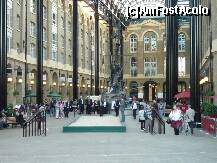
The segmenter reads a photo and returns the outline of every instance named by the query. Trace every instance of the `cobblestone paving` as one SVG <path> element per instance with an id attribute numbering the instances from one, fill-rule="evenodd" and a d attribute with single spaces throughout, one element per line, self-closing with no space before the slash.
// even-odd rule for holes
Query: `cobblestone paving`
<path id="1" fill-rule="evenodd" d="M 20 128 L 16 128 L 4 130 L 0 130 L 0 163 L 217 163 L 217 141 L 216 139 L 206 135 L 199 131 L 196 132 L 194 136 L 186 136 L 184 135 L 174 136 L 172 131 L 169 126 L 167 126 L 166 135 L 151 135 L 140 131 L 138 120 L 134 120 L 130 115 L 126 117 L 127 133 L 62 133 L 62 126 L 70 122 L 74 118 L 66 119 L 60 119 L 48 118 L 48 136 L 23 138 L 22 135 L 22 131 Z M 71 114 L 70 117 L 74 117 Z"/>

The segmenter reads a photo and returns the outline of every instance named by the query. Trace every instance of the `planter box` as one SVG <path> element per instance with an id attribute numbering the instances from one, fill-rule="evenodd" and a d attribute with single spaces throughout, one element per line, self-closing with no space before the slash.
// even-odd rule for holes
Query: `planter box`
<path id="1" fill-rule="evenodd" d="M 209 115 L 210 118 L 215 118 L 216 120 L 217 116 L 217 115 Z"/>
<path id="2" fill-rule="evenodd" d="M 214 136 L 216 136 L 216 121 L 217 119 L 216 118 L 212 118 L 209 116 L 202 116 L 201 119 L 201 125 L 204 131 L 205 131 Z"/>

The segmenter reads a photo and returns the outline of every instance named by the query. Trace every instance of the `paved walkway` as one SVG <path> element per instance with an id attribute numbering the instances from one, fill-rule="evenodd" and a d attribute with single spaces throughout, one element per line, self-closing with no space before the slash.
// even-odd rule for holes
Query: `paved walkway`
<path id="1" fill-rule="evenodd" d="M 166 130 L 167 135 L 151 135 L 140 131 L 138 120 L 134 120 L 130 115 L 126 117 L 127 133 L 62 133 L 62 126 L 73 119 L 58 119 L 48 118 L 48 137 L 38 137 L 22 138 L 22 130 L 19 128 L 3 130 L 0 130 L 0 163 L 145 163 L 143 162 L 152 163 L 217 163 L 217 141 L 216 139 L 206 135 L 199 131 L 196 132 L 195 136 L 187 136 L 183 135 L 175 136 L 169 126 Z"/>

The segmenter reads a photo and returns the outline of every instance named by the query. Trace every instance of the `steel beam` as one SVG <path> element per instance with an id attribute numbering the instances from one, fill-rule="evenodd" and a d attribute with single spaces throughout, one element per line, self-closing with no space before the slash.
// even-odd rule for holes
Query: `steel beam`
<path id="1" fill-rule="evenodd" d="M 42 104 L 43 102 L 43 0 L 37 0 L 37 86 L 36 90 L 37 98 L 37 104 Z"/>
<path id="2" fill-rule="evenodd" d="M 177 35 L 178 31 L 177 32 L 178 27 L 177 20 L 177 16 L 171 16 L 171 15 L 166 17 L 166 26 L 167 32 L 166 30 L 167 36 L 167 42 L 166 61 L 166 98 L 167 104 L 171 105 L 172 104 L 174 95 L 177 93 L 178 77 L 178 33 Z M 177 0 L 166 0 L 166 7 L 175 7 L 177 4 Z"/>
<path id="3" fill-rule="evenodd" d="M 95 95 L 99 95 L 100 94 L 99 85 L 99 15 L 98 10 L 99 0 L 95 0 Z"/>
<path id="4" fill-rule="evenodd" d="M 190 87 L 191 96 L 191 100 L 190 98 L 192 110 L 193 109 L 194 109 L 196 113 L 195 117 L 195 121 L 198 122 L 202 121 L 201 120 L 200 105 L 200 87 L 199 83 L 200 77 L 200 53 L 201 55 L 200 46 L 200 42 L 201 38 L 200 33 L 200 16 L 191 16 L 191 45 L 190 68 L 190 82 L 191 88 Z M 193 7 L 198 7 L 199 5 L 198 0 L 192 0 L 190 4 L 192 8 Z"/>
<path id="5" fill-rule="evenodd" d="M 73 99 L 77 99 L 78 97 L 78 84 L 77 86 L 78 78 L 78 52 L 77 48 L 78 44 L 78 2 L 77 0 L 73 0 L 73 34 L 72 32 L 73 36 L 73 56 L 72 54 L 73 58 Z"/>
<path id="6" fill-rule="evenodd" d="M 7 105 L 7 0 L 1 0 L 0 3 L 0 92 L 0 111 L 4 109 L 6 109 Z"/>

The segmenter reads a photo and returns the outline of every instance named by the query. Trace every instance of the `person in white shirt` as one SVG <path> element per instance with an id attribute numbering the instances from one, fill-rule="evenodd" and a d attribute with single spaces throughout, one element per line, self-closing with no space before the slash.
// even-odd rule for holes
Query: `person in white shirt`
<path id="1" fill-rule="evenodd" d="M 174 105 L 173 108 L 174 109 L 170 112 L 169 117 L 171 121 L 171 127 L 175 129 L 174 130 L 175 135 L 179 135 L 179 127 L 180 127 L 182 123 L 181 118 L 182 118 L 182 114 L 181 110 L 176 107 L 176 105 Z"/>
<path id="2" fill-rule="evenodd" d="M 133 116 L 135 120 L 136 118 L 137 104 L 135 99 L 132 103 Z"/>
<path id="3" fill-rule="evenodd" d="M 145 125 L 145 121 L 144 110 L 143 105 L 142 108 L 141 106 L 138 114 L 139 116 L 139 121 L 141 124 L 141 131 L 144 131 Z"/>
<path id="4" fill-rule="evenodd" d="M 194 122 L 195 111 L 192 109 L 190 105 L 189 104 L 188 110 L 186 112 L 186 117 L 187 119 L 186 120 L 188 123 L 191 130 L 191 134 L 193 134 Z"/>

